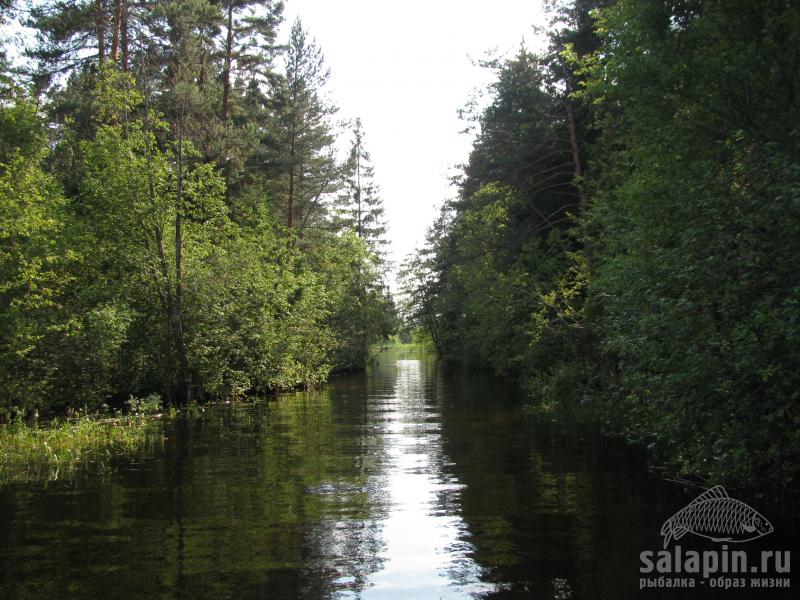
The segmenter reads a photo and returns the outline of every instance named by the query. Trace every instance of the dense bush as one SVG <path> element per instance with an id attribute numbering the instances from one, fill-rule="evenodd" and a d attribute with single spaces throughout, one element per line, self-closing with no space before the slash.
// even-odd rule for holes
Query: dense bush
<path id="1" fill-rule="evenodd" d="M 499 66 L 491 103 L 477 119 L 481 128 L 461 182 L 460 195 L 431 230 L 428 247 L 410 262 L 406 278 L 407 318 L 430 331 L 443 353 L 521 377 L 538 404 L 587 406 L 613 429 L 651 448 L 655 459 L 669 462 L 676 470 L 742 486 L 759 485 L 779 493 L 796 494 L 800 462 L 799 357 L 800 339 L 800 88 L 800 8 L 780 2 L 659 2 L 620 0 L 616 2 L 575 2 L 559 14 L 550 52 L 540 58 L 525 52 Z"/>
<path id="2" fill-rule="evenodd" d="M 615 357 L 619 372 L 609 393 L 608 410 L 620 416 L 628 432 L 677 461 L 683 469 L 743 485 L 766 478 L 774 488 L 795 489 L 800 453 L 800 416 L 795 412 L 800 385 L 796 368 L 800 335 L 800 166 L 798 162 L 798 83 L 787 75 L 800 69 L 797 51 L 799 10 L 765 2 L 729 3 L 703 2 L 692 9 L 681 7 L 653 9 L 640 2 L 624 1 L 604 13 L 600 24 L 608 52 L 595 68 L 587 90 L 601 101 L 598 117 L 605 130 L 592 187 L 593 205 L 589 222 L 592 271 L 591 289 L 603 351 Z"/>
<path id="3" fill-rule="evenodd" d="M 0 111 L 0 417 L 36 409 L 61 412 L 77 407 L 122 406 L 130 398 L 158 395 L 171 404 L 320 385 L 334 370 L 363 368 L 377 342 L 393 331 L 393 308 L 383 281 L 386 266 L 376 250 L 382 243 L 381 200 L 372 186 L 367 208 L 360 206 L 362 180 L 351 181 L 353 167 L 372 173 L 358 128 L 358 157 L 338 161 L 333 152 L 332 108 L 325 103 L 322 87 L 326 78 L 319 50 L 307 38 L 298 21 L 292 30 L 285 73 L 272 72 L 269 60 L 284 50 L 276 45 L 262 47 L 262 69 L 246 87 L 231 88 L 230 63 L 254 59 L 243 54 L 208 62 L 207 34 L 223 22 L 218 7 L 203 3 L 166 3 L 162 10 L 142 13 L 133 25 L 150 33 L 152 46 L 109 57 L 88 53 L 95 21 L 61 22 L 57 13 L 34 22 L 44 46 L 36 79 L 59 68 L 61 58 L 72 57 L 67 78 L 56 78 L 40 103 L 19 74 L 3 72 Z M 249 42 L 274 40 L 281 7 L 265 4 L 273 16 L 264 21 L 237 14 L 235 20 L 248 19 Z M 149 66 L 132 75 L 127 62 L 145 56 Z M 334 201 L 355 218 L 343 221 L 332 207 Z M 202 69 L 220 69 L 220 77 L 196 77 Z M 55 51 L 67 39 L 76 43 Z M 366 221 L 370 230 L 355 229 Z"/>

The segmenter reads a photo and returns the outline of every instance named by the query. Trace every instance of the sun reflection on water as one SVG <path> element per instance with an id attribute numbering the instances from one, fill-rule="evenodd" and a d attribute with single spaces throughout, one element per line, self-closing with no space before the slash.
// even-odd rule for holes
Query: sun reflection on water
<path id="1" fill-rule="evenodd" d="M 456 479 L 443 472 L 439 414 L 427 405 L 425 372 L 421 361 L 416 359 L 401 359 L 396 362 L 397 373 L 393 396 L 381 405 L 384 432 L 387 439 L 387 459 L 384 475 L 391 507 L 381 529 L 385 547 L 383 568 L 371 576 L 360 598 L 455 598 L 492 590 L 493 586 L 480 583 L 481 568 L 468 556 L 473 547 L 462 540 L 465 526 L 452 499 L 457 498 L 462 487 Z M 450 500 L 445 504 L 441 501 L 445 498 Z"/>

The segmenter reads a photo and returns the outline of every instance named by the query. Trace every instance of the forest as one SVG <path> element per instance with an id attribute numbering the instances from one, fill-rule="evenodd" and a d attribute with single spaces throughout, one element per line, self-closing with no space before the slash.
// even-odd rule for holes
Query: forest
<path id="1" fill-rule="evenodd" d="M 445 203 L 423 247 L 402 266 L 404 319 L 423 330 L 441 354 L 520 379 L 539 407 L 592 415 L 609 434 L 622 436 L 648 450 L 653 462 L 677 473 L 769 494 L 774 498 L 797 498 L 800 459 L 800 217 L 800 5 L 772 0 L 578 0 L 554 3 L 548 49 L 537 53 L 522 47 L 515 57 L 486 64 L 496 72 L 487 106 L 464 113 L 476 133 L 473 149 L 458 179 L 456 197 Z"/>
<path id="2" fill-rule="evenodd" d="M 48 0 L 29 7 L 1 0 L 3 23 L 23 22 L 35 31 L 35 44 L 22 49 L 4 45 L 0 70 L 0 416 L 93 410 L 156 397 L 173 406 L 316 386 L 336 372 L 364 368 L 376 344 L 400 328 L 430 341 L 440 355 L 519 380 L 534 404 L 547 410 L 580 410 L 596 417 L 606 433 L 623 436 L 678 473 L 796 498 L 800 461 L 800 85 L 800 5 L 782 0 L 552 0 L 548 48 L 485 61 L 496 76 L 486 104 L 472 103 L 462 112 L 475 143 L 423 247 L 401 266 L 397 308 L 387 285 L 386 222 L 361 122 L 341 123 L 325 89 L 330 76 L 322 52 L 298 19 L 286 41 L 277 39 L 284 5 L 272 0 Z"/>
<path id="3" fill-rule="evenodd" d="M 297 20 L 286 42 L 276 39 L 284 5 L 268 0 L 133 2 L 54 0 L 25 9 L 22 3 L 3 3 L 3 20 L 20 22 L 35 30 L 36 43 L 10 56 L 12 45 L 5 46 L 0 86 L 0 412 L 6 415 L 121 407 L 125 402 L 156 397 L 171 405 L 304 388 L 324 382 L 332 372 L 363 368 L 375 343 L 394 330 L 394 306 L 385 282 L 383 209 L 360 122 L 339 123 L 325 87 L 330 74 L 320 49 Z M 336 151 L 340 140 L 351 147 L 349 152 Z"/>

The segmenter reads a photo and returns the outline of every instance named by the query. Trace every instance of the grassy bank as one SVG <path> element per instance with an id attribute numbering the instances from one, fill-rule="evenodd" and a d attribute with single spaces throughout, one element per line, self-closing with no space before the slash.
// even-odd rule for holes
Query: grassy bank
<path id="1" fill-rule="evenodd" d="M 381 350 L 390 349 L 403 349 L 426 350 L 435 351 L 435 347 L 429 335 L 422 331 L 418 331 L 412 336 L 406 336 L 402 339 L 400 335 L 395 334 L 390 336 L 380 344 Z"/>
<path id="2" fill-rule="evenodd" d="M 19 481 L 55 480 L 71 476 L 81 470 L 103 471 L 108 470 L 114 457 L 132 454 L 162 441 L 163 435 L 159 422 L 151 416 L 137 414 L 123 417 L 104 418 L 96 415 L 54 420 L 43 425 L 37 423 L 29 424 L 20 419 L 0 427 L 0 484 Z"/>

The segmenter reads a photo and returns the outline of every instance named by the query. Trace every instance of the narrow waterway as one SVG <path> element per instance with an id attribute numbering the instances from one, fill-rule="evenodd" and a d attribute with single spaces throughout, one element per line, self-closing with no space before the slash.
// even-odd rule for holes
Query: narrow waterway
<path id="1" fill-rule="evenodd" d="M 661 523 L 697 494 L 649 475 L 638 457 L 624 445 L 602 438 L 590 428 L 555 421 L 533 413 L 515 389 L 499 379 L 451 366 L 422 351 L 396 349 L 382 352 L 378 363 L 365 373 L 342 377 L 325 389 L 251 403 L 210 405 L 199 419 L 182 419 L 167 426 L 165 445 L 108 473 L 33 485 L 0 488 L 0 598 L 243 598 L 348 598 L 381 599 L 497 598 L 596 599 L 708 597 L 709 590 L 640 590 L 640 552 L 661 550 Z M 754 592 L 746 597 L 791 597 L 787 591 Z M 784 547 L 785 538 L 776 533 L 767 547 Z M 741 597 L 731 589 L 718 597 Z"/>

